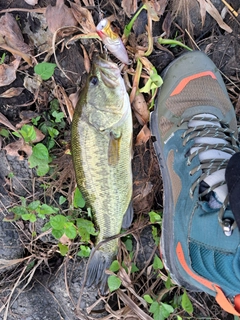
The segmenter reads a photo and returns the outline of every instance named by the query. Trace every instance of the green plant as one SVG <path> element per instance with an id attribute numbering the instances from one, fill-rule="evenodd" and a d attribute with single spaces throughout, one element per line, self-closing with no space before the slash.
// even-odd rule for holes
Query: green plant
<path id="1" fill-rule="evenodd" d="M 34 72 L 40 76 L 42 80 L 47 80 L 52 77 L 53 74 L 56 67 L 56 65 L 55 63 L 43 62 L 42 63 L 38 63 L 34 68 Z"/>
<path id="2" fill-rule="evenodd" d="M 6 55 L 6 53 L 4 52 L 0 60 L 0 65 L 4 63 Z"/>
<path id="3" fill-rule="evenodd" d="M 32 142 L 36 140 L 36 132 L 33 126 L 32 125 L 24 124 L 18 132 L 13 132 L 13 135 L 17 136 L 19 138 L 23 138 L 26 143 L 28 143 Z"/>
<path id="4" fill-rule="evenodd" d="M 154 225 L 152 225 L 152 235 L 156 245 L 158 246 L 160 241 L 160 238 L 159 233 L 160 235 L 159 227 L 155 226 L 156 225 L 157 225 L 161 226 L 162 222 L 162 218 L 161 213 L 158 213 L 154 211 L 150 211 L 149 213 L 150 221 L 152 224 L 156 224 Z"/>
<path id="5" fill-rule="evenodd" d="M 52 159 L 49 154 L 49 152 L 45 145 L 41 143 L 37 143 L 32 149 L 32 153 L 28 160 L 29 160 L 29 167 L 31 168 L 35 168 L 36 166 L 36 169 L 38 176 L 43 176 L 48 173 L 49 169 L 49 164 L 52 160 Z"/>

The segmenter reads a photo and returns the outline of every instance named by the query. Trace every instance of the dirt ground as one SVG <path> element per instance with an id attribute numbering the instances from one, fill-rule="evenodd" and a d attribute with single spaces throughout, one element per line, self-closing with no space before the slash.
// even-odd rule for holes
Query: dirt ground
<path id="1" fill-rule="evenodd" d="M 76 256 L 78 242 L 71 243 L 69 255 L 63 257 L 59 252 L 56 240 L 47 233 L 40 236 L 42 225 L 19 220 L 15 222 L 6 222 L 2 219 L 11 216 L 11 208 L 20 204 L 22 197 L 29 201 L 38 200 L 56 204 L 61 196 L 65 197 L 70 205 L 75 184 L 75 179 L 71 157 L 66 151 L 70 148 L 71 101 L 68 97 L 83 87 L 86 80 L 88 64 L 87 56 L 91 58 L 94 51 L 103 51 L 101 42 L 96 39 L 71 40 L 67 46 L 67 41 L 77 34 L 89 34 L 92 30 L 91 20 L 86 13 L 81 15 L 82 29 L 71 29 L 69 34 L 58 35 L 55 40 L 58 65 L 52 78 L 32 88 L 36 83 L 27 83 L 27 78 L 34 79 L 33 65 L 45 61 L 56 63 L 52 50 L 53 33 L 48 29 L 54 28 L 60 17 L 56 7 L 47 22 L 45 16 L 45 8 L 50 5 L 55 6 L 56 0 L 39 0 L 37 5 L 30 5 L 23 0 L 0 0 L 0 19 L 10 13 L 18 25 L 23 37 L 24 45 L 13 48 L 22 52 L 21 59 L 15 71 L 15 80 L 0 86 L 0 129 L 11 129 L 11 125 L 18 128 L 40 115 L 46 123 L 51 120 L 49 113 L 51 101 L 56 98 L 59 102 L 61 111 L 65 113 L 65 126 L 59 129 L 60 133 L 51 152 L 55 174 L 38 177 L 36 170 L 29 167 L 28 155 L 29 149 L 22 145 L 14 135 L 0 137 L 0 320 L 47 320 L 104 319 L 152 319 L 152 315 L 139 298 L 146 292 L 158 295 L 164 288 L 163 282 L 153 271 L 152 265 L 154 255 L 159 253 L 153 237 L 148 213 L 152 210 L 162 212 L 162 186 L 161 177 L 152 142 L 148 135 L 148 123 L 144 126 L 147 131 L 142 131 L 143 125 L 134 111 L 133 176 L 133 192 L 134 220 L 132 228 L 132 238 L 135 255 L 135 263 L 139 270 L 132 275 L 130 288 L 100 298 L 96 287 L 82 288 L 87 260 Z M 240 115 L 239 75 L 240 55 L 240 18 L 227 10 L 221 0 L 211 0 L 212 4 L 225 20 L 224 28 L 222 18 L 213 18 L 211 14 L 200 12 L 199 1 L 182 1 L 152 0 L 157 17 L 152 23 L 151 35 L 153 42 L 153 49 L 147 60 L 154 66 L 159 74 L 173 60 L 188 49 L 180 46 L 156 43 L 159 37 L 177 40 L 193 49 L 207 53 L 221 71 L 232 102 L 235 108 L 238 122 Z M 89 10 L 94 26 L 104 17 L 112 17 L 113 25 L 116 31 L 122 36 L 124 28 L 136 11 L 142 5 L 142 1 L 98 0 L 64 1 L 68 9 L 72 2 Z M 188 293 L 195 310 L 191 316 L 180 309 L 168 319 L 176 319 L 176 314 L 185 319 L 233 319 L 234 317 L 221 310 L 212 298 L 203 293 Z M 146 26 L 149 22 L 146 10 L 143 10 L 134 24 L 126 46 L 132 63 L 128 68 L 129 81 L 132 82 L 136 67 L 136 55 L 147 50 L 149 42 Z M 4 64 L 12 65 L 16 55 L 6 48 L 6 38 L 9 34 L 2 36 L 0 31 L 0 60 L 4 55 Z M 165 298 L 169 301 L 180 292 L 180 288 L 173 288 Z M 231 0 L 231 8 L 240 13 L 239 0 Z M 18 89 L 7 96 L 3 94 L 11 88 Z M 34 57 L 32 66 L 24 54 Z M 151 95 L 145 94 L 146 102 L 150 105 Z M 33 229 L 39 237 L 32 238 Z M 112 60 L 118 62 L 117 58 L 111 55 Z M 160 235 L 160 228 L 155 224 L 156 229 Z M 164 270 L 162 277 L 168 278 Z M 41 142 L 47 142 L 47 135 Z M 45 190 L 42 185 L 49 186 Z M 63 204 L 61 210 L 66 210 Z"/>

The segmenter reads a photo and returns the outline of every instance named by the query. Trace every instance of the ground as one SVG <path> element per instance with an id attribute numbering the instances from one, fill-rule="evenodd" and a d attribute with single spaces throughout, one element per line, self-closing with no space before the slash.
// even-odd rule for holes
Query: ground
<path id="1" fill-rule="evenodd" d="M 133 122 L 134 126 L 133 159 L 132 163 L 134 180 L 133 189 L 134 221 L 128 235 L 122 238 L 118 260 L 126 263 L 126 269 L 122 268 L 123 288 L 107 296 L 99 298 L 97 288 L 83 288 L 84 274 L 88 260 L 76 255 L 82 239 L 68 242 L 69 250 L 66 256 L 61 255 L 58 242 L 48 231 L 42 231 L 43 223 L 19 219 L 13 222 L 14 214 L 11 208 L 19 206 L 26 200 L 26 204 L 36 201 L 57 207 L 61 212 L 69 212 L 76 183 L 70 152 L 70 129 L 73 100 L 70 95 L 82 89 L 85 83 L 89 62 L 94 51 L 104 50 L 99 39 L 71 39 L 75 35 L 90 35 L 101 18 L 111 16 L 114 28 L 120 36 L 136 11 L 142 5 L 141 1 L 123 1 L 101 0 L 65 1 L 67 11 L 61 16 L 61 1 L 47 0 L 36 1 L 36 5 L 30 5 L 23 0 L 0 0 L 0 16 L 17 22 L 21 34 L 16 37 L 16 29 L 10 28 L 14 32 L 0 30 L 0 140 L 1 144 L 0 163 L 0 319 L 18 320 L 57 319 L 152 319 L 153 314 L 149 310 L 149 305 L 141 298 L 146 293 L 170 305 L 175 298 L 176 311 L 167 319 L 176 319 L 177 315 L 183 319 L 233 319 L 233 316 L 221 310 L 212 298 L 203 293 L 187 293 L 194 307 L 193 313 L 188 314 L 177 301 L 184 291 L 176 286 L 168 288 L 163 284 L 168 282 L 167 272 L 163 269 L 156 271 L 153 265 L 154 257 L 159 255 L 156 237 L 160 237 L 160 227 L 158 221 L 150 222 L 148 212 L 153 211 L 162 215 L 162 186 L 161 177 L 148 128 L 148 111 L 143 108 L 137 112 L 133 105 Z M 124 79 L 127 77 L 133 88 L 128 90 L 133 95 L 134 87 L 133 78 L 136 68 L 136 57 L 142 57 L 152 39 L 153 47 L 144 65 L 139 86 L 144 87 L 144 78 L 149 77 L 149 71 L 153 65 L 159 75 L 172 60 L 188 49 L 175 44 L 161 44 L 157 42 L 158 37 L 177 40 L 189 47 L 207 53 L 221 71 L 239 121 L 240 106 L 239 91 L 240 27 L 238 14 L 239 4 L 238 0 L 231 1 L 231 6 L 236 12 L 237 17 L 225 9 L 221 0 L 211 0 L 216 11 L 220 12 L 224 18 L 225 25 L 220 15 L 212 17 L 213 7 L 204 15 L 199 6 L 200 1 L 154 1 L 143 1 L 151 5 L 153 9 L 143 10 L 134 24 L 126 45 L 132 64 L 123 69 Z M 34 147 L 39 141 L 47 146 L 52 159 L 49 172 L 40 176 L 29 160 Z M 52 35 L 61 19 L 66 18 L 71 3 L 84 8 L 77 16 L 81 23 L 81 29 L 70 28 L 68 34 Z M 42 132 L 36 131 L 38 140 L 27 143 L 11 133 L 25 124 L 34 124 L 32 119 L 41 118 L 35 126 Z M 48 80 L 38 82 L 33 67 L 44 60 L 58 65 L 53 76 Z M 20 53 L 21 59 L 16 68 L 7 74 L 3 73 L 4 66 L 11 66 Z M 128 273 L 131 257 L 139 271 Z M 146 106 L 152 108 L 150 91 L 143 94 L 147 102 Z M 146 26 L 149 22 L 147 12 L 152 22 L 152 28 L 147 36 Z M 64 116 L 58 121 L 54 115 L 54 111 Z M 50 5 L 54 6 L 50 14 L 44 9 Z M 55 58 L 52 49 L 52 42 L 55 35 L 55 45 Z M 7 82 L 9 76 L 16 76 L 15 80 Z M 70 19 L 75 26 L 76 20 L 70 15 Z M 62 196 L 67 202 L 61 203 Z M 8 48 L 18 50 L 18 54 Z M 110 58 L 119 63 L 114 56 Z M 12 87 L 15 91 L 7 92 Z M 57 100 L 57 108 L 53 107 Z M 89 244 L 95 239 L 91 237 Z M 45 129 L 50 126 L 52 131 Z M 129 253 L 134 253 L 132 258 Z"/>

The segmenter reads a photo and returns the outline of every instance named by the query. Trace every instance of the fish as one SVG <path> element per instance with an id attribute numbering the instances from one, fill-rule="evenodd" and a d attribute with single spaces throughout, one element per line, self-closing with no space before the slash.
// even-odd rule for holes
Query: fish
<path id="1" fill-rule="evenodd" d="M 87 274 L 86 287 L 97 285 L 101 293 L 105 294 L 108 290 L 107 282 L 108 276 L 104 271 L 110 267 L 118 252 L 118 238 L 104 241 L 121 233 L 121 228 L 126 229 L 130 227 L 133 217 L 132 194 L 132 136 L 133 132 L 132 115 L 129 97 L 124 82 L 117 64 L 99 55 L 94 60 L 85 86 L 81 93 L 73 116 L 71 132 L 71 149 L 77 184 L 86 202 L 86 207 L 90 207 L 93 214 L 94 220 L 99 232 L 96 238 L 95 247 L 101 242 L 105 242 L 99 248 L 93 249 L 89 259 Z"/>

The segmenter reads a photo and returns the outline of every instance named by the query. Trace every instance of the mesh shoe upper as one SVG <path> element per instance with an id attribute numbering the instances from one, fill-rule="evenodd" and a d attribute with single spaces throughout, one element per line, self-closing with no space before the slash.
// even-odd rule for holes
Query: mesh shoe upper
<path id="1" fill-rule="evenodd" d="M 200 52 L 192 52 L 182 56 L 174 61 L 167 69 L 163 78 L 164 82 L 157 99 L 157 106 L 151 116 L 151 125 L 152 133 L 156 138 L 155 149 L 158 156 L 163 179 L 164 193 L 164 208 L 161 245 L 164 263 L 177 283 L 191 290 L 205 291 L 214 296 L 224 309 L 232 313 L 239 314 L 227 300 L 240 294 L 240 233 L 234 222 L 234 216 L 229 208 L 227 189 L 225 178 L 225 170 L 229 158 L 239 150 L 237 138 L 237 126 L 235 113 L 221 76 L 213 62 L 204 54 Z"/>

